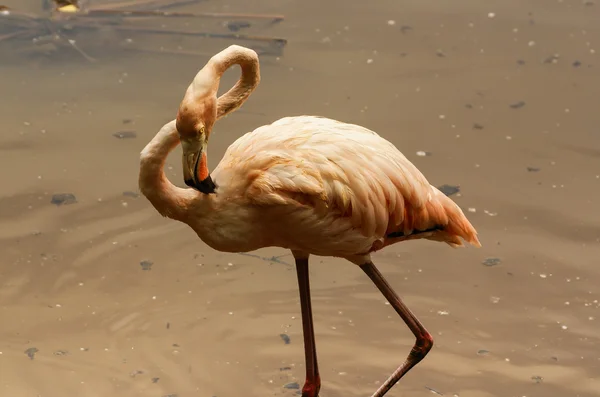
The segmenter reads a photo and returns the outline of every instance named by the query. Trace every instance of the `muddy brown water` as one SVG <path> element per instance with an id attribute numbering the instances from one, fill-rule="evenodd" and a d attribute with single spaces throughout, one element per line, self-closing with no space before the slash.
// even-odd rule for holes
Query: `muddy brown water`
<path id="1" fill-rule="evenodd" d="M 393 142 L 436 185 L 461 186 L 454 197 L 478 229 L 484 248 L 455 250 L 429 241 L 399 244 L 374 255 L 374 260 L 435 337 L 436 345 L 428 357 L 390 392 L 389 396 L 532 397 L 600 397 L 600 115 L 597 104 L 600 93 L 600 2 L 579 0 L 409 1 L 209 1 L 186 9 L 204 11 L 283 13 L 287 20 L 262 32 L 289 39 L 283 56 L 262 58 L 262 84 L 239 112 L 219 122 L 211 139 L 209 162 L 214 168 L 228 144 L 241 134 L 285 115 L 317 114 L 368 126 Z M 162 218 L 136 192 L 139 152 L 165 122 L 173 118 L 185 89 L 209 55 L 230 42 L 202 46 L 207 56 L 109 55 L 92 65 L 76 58 L 61 63 L 18 59 L 8 52 L 0 55 L 1 86 L 0 191 L 0 396 L 62 397 L 294 395 L 293 382 L 303 384 L 304 370 L 299 306 L 294 267 L 286 250 L 265 248 L 254 256 L 216 253 L 201 243 L 187 227 Z M 322 396 L 368 396 L 403 359 L 414 338 L 360 270 L 341 260 L 313 257 L 311 268 L 318 351 L 323 382 Z M 168 176 L 181 186 L 179 150 L 169 159 Z M 72 193 L 78 202 L 59 206 L 50 203 L 53 194 Z M 34 9 L 38 1 L 10 1 L 6 5 Z M 113 133 L 134 130 L 137 137 L 117 140 Z M 237 72 L 227 72 L 222 89 L 233 84 Z M 289 345 L 279 336 L 287 333 Z"/>

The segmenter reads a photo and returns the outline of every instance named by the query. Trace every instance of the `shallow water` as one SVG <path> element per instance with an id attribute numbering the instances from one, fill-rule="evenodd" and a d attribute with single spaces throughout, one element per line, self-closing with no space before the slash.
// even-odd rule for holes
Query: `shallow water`
<path id="1" fill-rule="evenodd" d="M 210 0 L 185 10 L 285 14 L 283 22 L 260 33 L 289 39 L 282 56 L 261 58 L 262 84 L 240 111 L 218 123 L 211 140 L 209 162 L 214 168 L 228 145 L 243 133 L 287 115 L 317 114 L 367 126 L 393 142 L 436 185 L 461 186 L 453 197 L 477 228 L 484 248 L 455 250 L 429 241 L 398 244 L 374 255 L 374 260 L 436 339 L 434 350 L 388 395 L 412 397 L 439 394 L 464 397 L 521 396 L 533 397 L 600 396 L 600 266 L 600 219 L 599 112 L 600 3 L 576 1 L 378 1 L 222 1 Z M 57 60 L 30 59 L 4 51 L 0 56 L 2 79 L 0 150 L 0 250 L 0 396 L 170 396 L 296 395 L 283 385 L 304 380 L 301 325 L 294 267 L 286 250 L 266 249 L 253 256 L 216 253 L 201 243 L 189 228 L 161 218 L 136 192 L 139 152 L 165 122 L 173 118 L 187 85 L 211 54 L 232 42 L 203 40 L 199 46 L 206 56 L 184 56 L 115 52 L 108 46 L 92 64 L 73 54 Z M 340 260 L 314 257 L 311 270 L 323 396 L 369 396 L 411 349 L 413 337 L 361 271 Z M 182 185 L 178 150 L 169 160 L 168 176 Z M 51 203 L 53 194 L 72 193 L 78 202 L 59 206 Z M 4 2 L 34 11 L 38 0 Z M 232 71 L 223 79 L 222 90 L 230 86 L 238 76 Z M 135 138 L 117 139 L 113 133 L 134 130 Z M 263 259 L 281 255 L 281 264 Z"/>

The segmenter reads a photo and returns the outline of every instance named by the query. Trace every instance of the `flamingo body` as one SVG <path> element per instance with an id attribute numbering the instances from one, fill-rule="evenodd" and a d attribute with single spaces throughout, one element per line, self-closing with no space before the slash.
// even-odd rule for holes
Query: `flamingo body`
<path id="1" fill-rule="evenodd" d="M 364 127 L 315 116 L 297 116 L 284 118 L 243 135 L 230 146 L 212 175 L 218 187 L 216 194 L 210 196 L 213 221 L 204 214 L 198 218 L 192 210 L 185 220 L 207 244 L 220 251 L 235 252 L 249 251 L 268 246 L 277 246 L 316 255 L 344 257 L 360 264 L 368 253 L 395 242 L 418 237 L 444 241 L 452 245 L 462 245 L 460 238 L 479 245 L 474 229 L 454 202 L 430 184 L 416 167 L 391 143 Z M 436 229 L 422 234 L 417 232 Z"/>

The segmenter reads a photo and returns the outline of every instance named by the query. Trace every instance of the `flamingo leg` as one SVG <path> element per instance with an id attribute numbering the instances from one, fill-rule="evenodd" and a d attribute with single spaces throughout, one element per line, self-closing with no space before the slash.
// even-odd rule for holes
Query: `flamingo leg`
<path id="1" fill-rule="evenodd" d="M 306 380 L 302 390 L 301 397 L 317 397 L 320 389 L 321 383 L 318 367 L 313 322 L 310 289 L 308 263 L 308 258 L 304 259 L 296 258 L 296 265 L 300 297 L 303 331 L 306 367 Z"/>
<path id="2" fill-rule="evenodd" d="M 373 263 L 370 261 L 360 266 L 381 292 L 410 329 L 416 338 L 416 342 L 404 363 L 396 370 L 371 397 L 382 397 L 413 367 L 423 359 L 431 349 L 433 345 L 433 338 L 412 312 L 408 308 L 402 301 Z"/>

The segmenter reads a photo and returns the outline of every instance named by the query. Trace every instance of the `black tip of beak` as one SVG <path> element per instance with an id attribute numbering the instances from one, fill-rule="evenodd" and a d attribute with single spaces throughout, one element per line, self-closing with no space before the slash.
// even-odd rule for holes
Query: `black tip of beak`
<path id="1" fill-rule="evenodd" d="M 216 185 L 212 179 L 210 175 L 208 177 L 201 181 L 197 183 L 191 178 L 185 180 L 185 184 L 190 187 L 194 188 L 202 193 L 207 194 L 212 194 L 216 193 Z"/>

